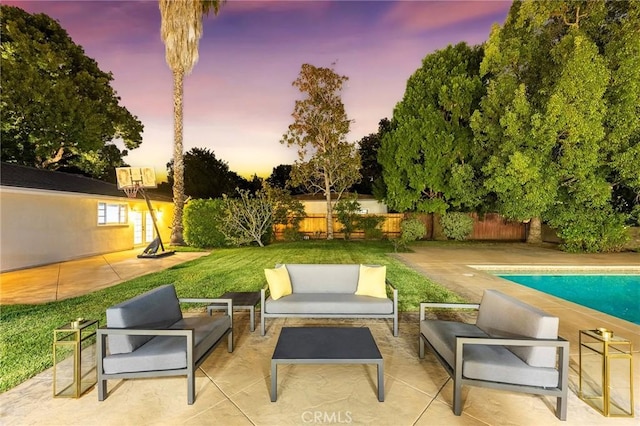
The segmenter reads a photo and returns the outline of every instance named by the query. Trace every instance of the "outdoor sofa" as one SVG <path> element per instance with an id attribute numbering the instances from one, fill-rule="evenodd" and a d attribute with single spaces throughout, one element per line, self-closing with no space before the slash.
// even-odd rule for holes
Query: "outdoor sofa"
<path id="1" fill-rule="evenodd" d="M 178 299 L 173 285 L 164 285 L 109 308 L 106 310 L 107 326 L 97 329 L 97 370 L 98 400 L 103 401 L 107 396 L 107 379 L 121 379 L 187 375 L 187 404 L 193 404 L 195 399 L 195 370 L 227 335 L 228 353 L 233 351 L 233 308 L 231 299 Z M 226 313 L 215 317 L 204 315 L 183 318 L 179 303 L 215 303 L 227 305 Z"/>
<path id="2" fill-rule="evenodd" d="M 485 290 L 480 304 L 462 304 L 420 303 L 420 314 L 419 357 L 423 358 L 426 343 L 453 380 L 453 409 L 455 416 L 462 413 L 462 385 L 476 386 L 542 395 L 548 395 L 557 397 L 556 416 L 561 420 L 566 420 L 568 387 L 569 342 L 558 337 L 559 319 L 496 290 Z M 427 308 L 435 309 L 460 308 L 479 309 L 476 324 L 425 318 Z"/>
<path id="3" fill-rule="evenodd" d="M 261 334 L 265 335 L 265 319 L 270 318 L 366 318 L 393 319 L 393 335 L 398 337 L 398 292 L 386 278 L 386 266 L 374 265 L 344 264 L 278 264 L 275 269 L 265 269 L 267 283 L 261 290 Z M 388 297 L 388 292 L 392 294 L 392 299 Z"/>

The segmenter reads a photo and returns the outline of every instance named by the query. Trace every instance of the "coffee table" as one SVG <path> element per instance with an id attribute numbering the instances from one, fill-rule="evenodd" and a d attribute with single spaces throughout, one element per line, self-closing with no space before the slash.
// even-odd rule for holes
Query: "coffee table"
<path id="1" fill-rule="evenodd" d="M 272 357 L 271 366 L 271 401 L 275 402 L 277 398 L 277 365 L 283 364 L 377 364 L 378 398 L 380 402 L 384 401 L 384 369 L 382 356 L 369 329 L 362 327 L 283 327 Z"/>
<path id="2" fill-rule="evenodd" d="M 260 292 L 226 292 L 218 298 L 228 299 L 232 299 L 234 310 L 250 310 L 250 329 L 252 333 L 255 329 L 255 307 L 260 301 Z M 213 304 L 207 307 L 208 314 L 211 315 L 213 310 L 225 310 L 227 305 Z"/>

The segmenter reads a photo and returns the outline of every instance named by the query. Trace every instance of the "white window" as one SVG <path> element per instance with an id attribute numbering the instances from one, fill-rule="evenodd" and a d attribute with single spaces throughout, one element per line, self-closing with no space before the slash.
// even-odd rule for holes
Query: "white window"
<path id="1" fill-rule="evenodd" d="M 98 205 L 98 225 L 114 225 L 127 224 L 127 204 L 114 204 L 99 202 Z"/>

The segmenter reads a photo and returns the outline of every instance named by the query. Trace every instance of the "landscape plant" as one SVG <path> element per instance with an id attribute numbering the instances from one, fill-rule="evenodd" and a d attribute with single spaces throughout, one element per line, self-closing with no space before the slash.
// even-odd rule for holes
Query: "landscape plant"
<path id="1" fill-rule="evenodd" d="M 447 238 L 459 241 L 467 239 L 472 234 L 474 220 L 467 213 L 457 212 L 448 212 L 440 217 L 440 223 L 444 233 Z"/>
<path id="2" fill-rule="evenodd" d="M 52 366 L 51 346 L 52 330 L 79 316 L 99 320 L 101 326 L 106 324 L 105 312 L 108 307 L 167 283 L 174 283 L 179 297 L 196 297 L 215 298 L 228 291 L 257 291 L 265 285 L 264 268 L 271 268 L 277 263 L 361 263 L 386 265 L 388 278 L 399 290 L 399 312 L 417 312 L 420 301 L 429 300 L 437 302 L 464 302 L 461 298 L 388 255 L 389 243 L 382 241 L 369 242 L 359 241 L 318 241 L 273 244 L 266 247 L 221 248 L 204 257 L 79 297 L 37 305 L 3 305 L 0 314 L 0 392 L 6 391 Z M 202 306 L 194 310 L 206 315 L 206 307 Z"/>
<path id="3" fill-rule="evenodd" d="M 364 238 L 368 240 L 375 239 L 381 239 L 383 236 L 383 232 L 380 226 L 385 220 L 385 216 L 374 215 L 368 214 L 370 215 L 360 215 L 357 219 L 357 228 L 362 230 L 364 234 Z"/>
<path id="4" fill-rule="evenodd" d="M 360 179 L 360 157 L 355 145 L 346 141 L 346 136 L 349 132 L 351 122 L 348 118 L 341 97 L 342 88 L 348 77 L 339 75 L 331 68 L 318 67 L 308 64 L 303 64 L 299 76 L 292 84 L 303 94 L 303 98 L 295 101 L 294 110 L 292 114 L 293 120 L 280 142 L 288 146 L 297 145 L 298 158 L 292 166 L 290 181 L 292 187 L 302 186 L 312 193 L 322 193 L 326 201 L 327 240 L 333 238 L 333 200 L 338 201 L 344 192 Z"/>
<path id="5" fill-rule="evenodd" d="M 225 205 L 223 199 L 219 198 L 217 199 L 197 199 L 189 201 L 185 206 L 184 213 L 184 232 L 185 242 L 190 246 L 203 248 L 222 247 L 228 244 L 225 234 L 222 232 L 224 225 L 223 219 L 225 211 Z"/>
<path id="6" fill-rule="evenodd" d="M 403 219 L 400 225 L 401 231 L 400 237 L 392 240 L 394 247 L 394 251 L 398 251 L 400 249 L 405 250 L 410 242 L 416 241 L 422 238 L 426 235 L 426 227 L 422 221 L 416 218 L 410 218 L 412 217 Z"/>
<path id="7" fill-rule="evenodd" d="M 223 226 L 221 230 L 231 244 L 238 246 L 253 243 L 255 243 L 261 247 L 270 242 L 273 236 L 273 219 L 274 214 L 273 207 L 267 196 L 266 191 L 261 190 L 252 195 L 248 190 L 237 189 L 237 192 L 239 196 L 235 198 L 223 197 L 224 207 L 224 213 L 222 217 Z"/>
<path id="8" fill-rule="evenodd" d="M 350 195 L 340 200 L 335 204 L 334 209 L 336 213 L 336 219 L 341 225 L 340 231 L 342 232 L 346 240 L 350 239 L 352 233 L 357 229 L 361 206 L 357 199 L 357 194 L 350 194 Z"/>

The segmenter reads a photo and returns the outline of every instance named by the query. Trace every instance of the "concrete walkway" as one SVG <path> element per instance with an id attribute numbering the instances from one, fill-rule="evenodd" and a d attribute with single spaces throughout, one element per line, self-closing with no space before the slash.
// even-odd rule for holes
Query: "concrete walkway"
<path id="1" fill-rule="evenodd" d="M 118 284 L 142 275 L 163 270 L 175 265 L 208 255 L 208 252 L 181 252 L 157 258 L 138 258 L 137 255 L 141 253 L 142 249 L 124 251 L 111 253 L 21 270 L 7 272 L 0 274 L 0 304 L 37 304 L 55 301 L 75 297 Z"/>
<path id="2" fill-rule="evenodd" d="M 471 301 L 479 301 L 484 288 L 495 288 L 522 299 L 560 317 L 560 334 L 571 341 L 570 392 L 567 422 L 561 422 L 554 416 L 555 400 L 539 396 L 472 387 L 464 387 L 464 409 L 461 417 L 454 416 L 451 410 L 452 396 L 451 380 L 430 353 L 422 360 L 417 357 L 418 321 L 416 312 L 401 315 L 399 338 L 392 337 L 391 323 L 381 320 L 304 320 L 278 319 L 268 322 L 267 336 L 249 330 L 248 313 L 234 314 L 235 351 L 231 354 L 219 347 L 196 372 L 196 402 L 190 406 L 186 404 L 186 381 L 183 377 L 109 382 L 107 400 L 98 403 L 95 387 L 78 399 L 52 399 L 52 369 L 48 370 L 0 396 L 0 424 L 5 425 L 212 425 L 296 425 L 313 424 L 402 425 L 608 425 L 638 425 L 640 384 L 640 326 L 580 306 L 507 281 L 476 268 L 496 265 L 549 267 L 616 268 L 640 272 L 640 255 L 633 253 L 602 255 L 573 255 L 546 248 L 533 248 L 523 244 L 482 244 L 475 246 L 462 245 L 418 246 L 413 253 L 396 254 L 397 258 L 439 283 L 458 292 Z M 278 377 L 278 401 L 272 404 L 269 397 L 270 359 L 282 326 L 337 325 L 370 327 L 385 361 L 385 402 L 377 402 L 375 367 L 356 365 L 291 365 L 280 367 Z M 616 334 L 633 340 L 636 371 L 634 376 L 636 418 L 605 418 L 578 398 L 578 330 L 603 326 L 612 329 Z M 84 271 L 96 281 L 96 269 Z M 82 276 L 79 262 L 76 272 Z"/>

